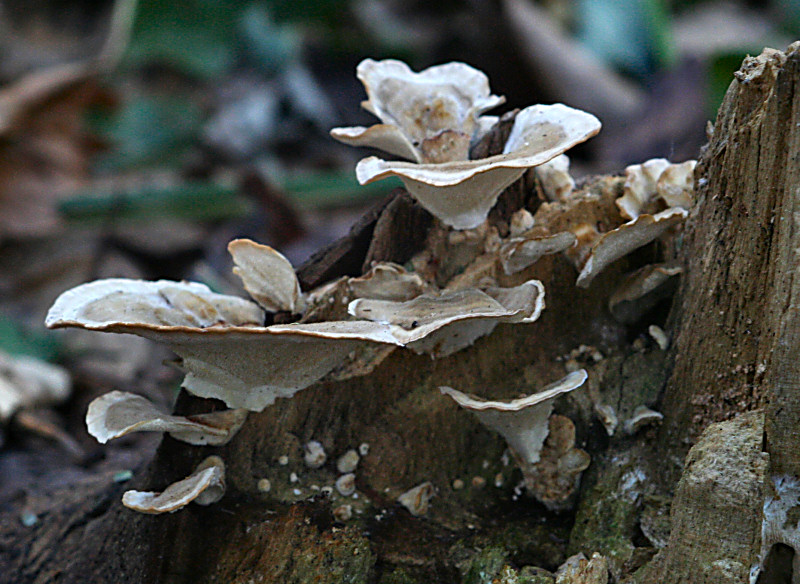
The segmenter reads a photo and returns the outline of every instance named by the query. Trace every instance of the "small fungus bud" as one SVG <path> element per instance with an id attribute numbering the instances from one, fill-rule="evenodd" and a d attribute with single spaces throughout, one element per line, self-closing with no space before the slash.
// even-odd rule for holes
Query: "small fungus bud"
<path id="1" fill-rule="evenodd" d="M 309 441 L 304 447 L 304 463 L 310 468 L 319 468 L 324 465 L 327 458 L 325 451 L 321 443 L 317 441 Z"/>
<path id="2" fill-rule="evenodd" d="M 348 496 L 352 495 L 355 491 L 355 478 L 356 478 L 354 473 L 348 473 L 343 475 L 338 478 L 335 484 L 336 490 L 343 496 Z"/>
<path id="3" fill-rule="evenodd" d="M 352 473 L 357 468 L 360 458 L 357 452 L 353 449 L 349 450 L 338 459 L 336 465 L 339 472 L 343 474 Z"/>

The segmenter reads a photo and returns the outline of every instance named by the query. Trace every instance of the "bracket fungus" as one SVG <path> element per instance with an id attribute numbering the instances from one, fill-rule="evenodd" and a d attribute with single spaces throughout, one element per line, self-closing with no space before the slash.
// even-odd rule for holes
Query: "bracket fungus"
<path id="1" fill-rule="evenodd" d="M 526 170 L 544 163 L 598 133 L 601 123 L 591 114 L 560 104 L 529 106 L 518 113 L 502 154 L 476 160 L 460 160 L 429 164 L 398 161 L 387 161 L 373 156 L 361 160 L 356 167 L 356 175 L 362 185 L 393 175 L 401 179 L 409 193 L 427 210 L 447 225 L 459 230 L 474 228 L 484 221 L 502 191 L 522 176 Z"/>
<path id="2" fill-rule="evenodd" d="M 197 466 L 191 475 L 184 479 L 170 485 L 161 493 L 130 490 L 124 493 L 122 500 L 123 505 L 133 510 L 148 514 L 158 514 L 177 511 L 192 502 L 201 505 L 209 505 L 221 499 L 225 491 L 225 466 L 223 460 L 218 456 L 210 456 Z"/>
<path id="3" fill-rule="evenodd" d="M 350 303 L 348 310 L 355 317 L 383 324 L 398 343 L 418 353 L 428 353 L 435 357 L 447 356 L 472 344 L 476 339 L 491 333 L 498 323 L 530 323 L 537 319 L 544 307 L 544 288 L 539 281 L 532 280 L 513 288 L 490 288 L 484 291 L 473 289 L 446 291 L 440 294 L 425 294 L 405 302 L 398 302 L 361 298 Z"/>
<path id="4" fill-rule="evenodd" d="M 594 243 L 576 281 L 577 286 L 587 288 L 593 279 L 610 264 L 642 246 L 655 240 L 671 228 L 683 222 L 688 213 L 684 208 L 676 207 L 652 215 L 644 214 L 600 236 Z"/>
<path id="5" fill-rule="evenodd" d="M 284 311 L 295 313 L 302 312 L 305 304 L 293 266 L 284 256 L 272 248 L 246 239 L 237 239 L 228 243 L 228 249 L 236 266 L 233 271 L 241 278 L 245 289 L 256 302 L 266 310 L 271 312 Z"/>
<path id="6" fill-rule="evenodd" d="M 165 343 L 181 357 L 181 367 L 187 372 L 182 386 L 198 396 L 222 399 L 229 407 L 260 411 L 279 397 L 289 397 L 320 379 L 342 363 L 351 351 L 365 341 L 398 344 L 380 325 L 367 322 L 332 322 L 262 326 L 264 312 L 254 303 L 238 297 L 215 294 L 202 284 L 164 281 L 148 282 L 119 279 L 108 279 L 83 284 L 62 294 L 50 309 L 46 321 L 48 327 L 57 328 L 69 326 L 108 332 L 131 333 Z M 287 361 L 296 364 L 287 368 Z"/>
<path id="7" fill-rule="evenodd" d="M 347 279 L 350 289 L 356 297 L 385 300 L 401 301 L 410 300 L 429 290 L 429 287 L 418 274 L 409 272 L 399 265 L 387 262 L 383 262 L 375 265 L 363 276 Z"/>
<path id="8" fill-rule="evenodd" d="M 580 387 L 588 378 L 587 372 L 582 369 L 571 373 L 560 380 L 546 387 L 541 391 L 524 397 L 508 401 L 486 400 L 468 395 L 449 387 L 440 387 L 441 392 L 451 397 L 459 406 L 470 411 L 476 415 L 482 424 L 499 433 L 504 437 L 515 460 L 522 471 L 526 486 L 532 493 L 537 492 L 533 488 L 537 480 L 537 465 L 540 461 L 543 447 L 550 432 L 549 418 L 553 408 L 553 402 L 559 396 Z M 571 452 L 574 442 L 574 430 L 573 441 L 564 453 L 559 450 L 559 456 Z"/>
<path id="9" fill-rule="evenodd" d="M 625 323 L 634 323 L 657 304 L 662 299 L 670 294 L 675 285 L 675 277 L 682 273 L 683 269 L 679 266 L 668 263 L 647 265 L 627 275 L 608 300 L 609 310 L 618 321 Z"/>
<path id="10" fill-rule="evenodd" d="M 512 238 L 502 245 L 500 252 L 500 260 L 506 274 L 511 275 L 521 271 L 532 265 L 545 255 L 563 252 L 576 245 L 577 237 L 571 232 L 565 231 L 556 234 L 527 237 Z"/>
<path id="11" fill-rule="evenodd" d="M 430 501 L 434 496 L 436 492 L 435 488 L 431 482 L 424 482 L 401 494 L 397 499 L 400 504 L 407 509 L 412 516 L 417 517 L 426 515 L 430 505 Z"/>
<path id="12" fill-rule="evenodd" d="M 622 216 L 631 221 L 643 214 L 656 212 L 659 198 L 667 208 L 679 207 L 688 210 L 694 202 L 694 170 L 697 160 L 690 160 L 676 164 L 662 158 L 655 158 L 643 163 L 629 166 L 625 169 L 626 180 L 623 188 L 623 196 L 616 200 L 616 204 Z"/>
<path id="13" fill-rule="evenodd" d="M 575 182 L 569 172 L 570 161 L 568 155 L 562 154 L 540 165 L 535 168 L 535 173 L 541 184 L 544 194 L 549 201 L 565 201 L 575 188 Z"/>
<path id="14" fill-rule="evenodd" d="M 469 147 L 497 118 L 479 116 L 483 112 L 502 103 L 503 98 L 489 94 L 489 84 L 484 74 L 462 63 L 452 63 L 430 68 L 415 74 L 404 63 L 392 60 L 378 62 L 367 59 L 356 68 L 370 98 L 361 105 L 381 119 L 382 123 L 369 128 L 357 127 L 333 129 L 331 133 L 334 138 L 351 145 L 375 147 L 411 161 L 387 161 L 374 156 L 363 159 L 357 165 L 356 174 L 360 184 L 366 184 L 393 175 L 401 179 L 409 193 L 427 210 L 447 225 L 459 230 L 474 228 L 482 223 L 504 189 L 521 177 L 527 169 L 543 164 L 598 133 L 602 124 L 591 114 L 559 104 L 530 106 L 517 113 L 502 153 L 485 159 L 469 160 Z"/>
<path id="15" fill-rule="evenodd" d="M 376 61 L 367 58 L 357 66 L 357 76 L 364 86 L 368 98 L 361 106 L 383 122 L 368 128 L 362 127 L 335 128 L 330 134 L 336 139 L 355 146 L 371 146 L 416 162 L 441 162 L 467 159 L 470 144 L 478 132 L 494 123 L 497 118 L 490 117 L 487 123 L 482 120 L 480 114 L 503 103 L 506 99 L 491 94 L 488 79 L 485 74 L 463 63 L 455 62 L 431 67 L 418 73 L 413 72 L 405 63 L 397 60 Z"/>
<path id="16" fill-rule="evenodd" d="M 86 423 L 89 434 L 104 444 L 109 440 L 135 432 L 153 431 L 169 433 L 173 438 L 190 444 L 217 446 L 227 444 L 236 434 L 243 424 L 247 415 L 247 409 L 226 410 L 186 417 L 166 414 L 160 411 L 149 401 L 141 396 L 126 392 L 113 391 L 97 398 L 91 402 L 87 410 Z"/>

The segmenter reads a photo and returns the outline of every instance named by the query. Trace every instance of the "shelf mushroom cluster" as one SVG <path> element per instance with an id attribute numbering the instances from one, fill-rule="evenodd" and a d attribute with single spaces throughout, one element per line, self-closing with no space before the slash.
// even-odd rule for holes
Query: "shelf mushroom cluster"
<path id="1" fill-rule="evenodd" d="M 518 112 L 501 154 L 471 161 L 470 150 L 499 119 L 483 113 L 505 101 L 491 93 L 486 75 L 462 63 L 450 63 L 415 73 L 399 61 L 366 60 L 356 70 L 369 98 L 362 105 L 381 120 L 376 126 L 333 129 L 333 137 L 348 144 L 380 148 L 407 161 L 388 161 L 372 156 L 360 161 L 355 172 L 362 185 L 393 174 L 401 178 L 410 194 L 440 221 L 435 228 L 453 265 L 447 277 L 422 268 L 424 251 L 405 266 L 380 262 L 361 277 L 336 279 L 304 293 L 289 261 L 274 249 L 246 239 L 233 240 L 227 248 L 249 298 L 217 294 L 201 283 L 110 279 L 86 283 L 63 293 L 50 309 L 45 322 L 49 328 L 74 327 L 104 332 L 131 333 L 167 344 L 179 357 L 185 376 L 182 386 L 194 395 L 222 399 L 232 410 L 190 417 L 167 415 L 141 397 L 114 391 L 90 404 L 87 420 L 90 433 L 101 442 L 135 431 L 162 431 L 191 444 L 222 445 L 232 438 L 243 424 L 247 411 L 258 411 L 325 378 L 341 379 L 366 373 L 391 351 L 402 347 L 437 358 L 453 354 L 492 332 L 498 323 L 533 323 L 545 308 L 543 284 L 522 274 L 546 254 L 564 253 L 577 264 L 579 286 L 587 286 L 606 265 L 654 239 L 683 220 L 691 200 L 691 167 L 650 163 L 629 168 L 624 197 L 618 203 L 622 215 L 630 220 L 601 235 L 593 225 L 580 223 L 557 230 L 523 208 L 513 216 L 506 239 L 487 223 L 488 214 L 503 190 L 533 167 L 548 200 L 540 209 L 554 214 L 571 205 L 575 186 L 564 151 L 598 133 L 601 123 L 592 115 L 560 104 L 531 106 Z M 512 402 L 486 402 L 445 387 L 443 391 L 507 438 L 531 491 L 537 490 L 533 476 L 543 468 L 538 454 L 549 434 L 552 399 L 583 384 L 587 375 L 581 370 L 538 393 Z M 129 491 L 122 501 L 131 508 L 154 513 L 176 510 L 192 500 L 208 504 L 224 493 L 224 463 L 214 457 L 160 494 Z M 553 451 L 558 468 L 570 468 L 570 481 L 588 465 L 588 454 L 574 447 L 574 427 Z M 508 422 L 504 412 L 515 410 L 524 423 Z"/>

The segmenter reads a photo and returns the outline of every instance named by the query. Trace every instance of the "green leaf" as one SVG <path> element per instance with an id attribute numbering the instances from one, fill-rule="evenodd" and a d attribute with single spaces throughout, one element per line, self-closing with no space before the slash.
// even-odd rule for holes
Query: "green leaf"
<path id="1" fill-rule="evenodd" d="M 203 221 L 245 217 L 254 211 L 252 203 L 238 195 L 234 188 L 212 183 L 191 183 L 167 188 L 148 188 L 129 191 L 107 192 L 80 192 L 59 204 L 59 211 L 68 221 L 83 223 L 102 223 L 112 217 L 116 222 L 127 221 L 147 220 L 155 217 Z"/>
<path id="2" fill-rule="evenodd" d="M 100 156 L 97 162 L 98 170 L 119 170 L 138 166 L 157 161 L 163 164 L 165 158 L 178 153 L 194 141 L 200 130 L 203 118 L 199 107 L 190 100 L 173 97 L 159 97 L 150 96 L 136 98 L 124 104 L 122 108 L 114 112 L 96 111 L 88 118 L 89 125 L 99 136 L 112 144 L 112 151 Z"/>
<path id="3" fill-rule="evenodd" d="M 723 53 L 716 56 L 711 60 L 709 71 L 708 95 L 707 100 L 709 115 L 714 118 L 733 79 L 733 75 L 740 67 L 747 54 L 746 52 L 735 51 L 728 53 Z"/>
<path id="4" fill-rule="evenodd" d="M 225 73 L 235 62 L 235 17 L 245 3 L 228 0 L 184 0 L 177 2 L 158 0 L 140 0 L 131 41 L 126 57 L 130 64 L 141 65 L 153 62 L 168 64 L 187 74 L 204 79 L 210 79 Z"/>
<path id="5" fill-rule="evenodd" d="M 402 186 L 400 179 L 393 177 L 365 185 L 359 185 L 352 171 L 335 171 L 331 172 L 306 172 L 292 175 L 279 182 L 291 200 L 300 207 L 315 208 L 330 206 L 343 206 L 362 203 L 387 193 L 394 188 Z"/>
<path id="6" fill-rule="evenodd" d="M 579 0 L 575 11 L 578 39 L 601 59 L 619 68 L 638 75 L 644 75 L 650 72 L 655 65 L 663 67 L 672 64 L 675 58 L 674 45 L 672 40 L 671 23 L 663 0 Z"/>
<path id="7" fill-rule="evenodd" d="M 59 344 L 53 336 L 42 332 L 26 331 L 6 314 L 0 313 L 0 350 L 13 355 L 26 355 L 36 357 L 48 361 L 54 361 L 59 351 Z"/>

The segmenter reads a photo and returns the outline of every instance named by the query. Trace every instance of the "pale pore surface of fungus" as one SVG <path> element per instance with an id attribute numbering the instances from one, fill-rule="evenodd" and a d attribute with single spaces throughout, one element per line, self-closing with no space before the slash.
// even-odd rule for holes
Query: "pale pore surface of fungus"
<path id="1" fill-rule="evenodd" d="M 138 512 L 149 514 L 158 514 L 177 511 L 192 502 L 202 505 L 209 505 L 221 499 L 225 491 L 225 466 L 221 458 L 217 456 L 208 456 L 194 471 L 189 477 L 170 485 L 161 493 L 130 490 L 124 493 L 122 500 L 123 505 Z"/>
<path id="2" fill-rule="evenodd" d="M 68 373 L 60 367 L 29 356 L 12 356 L 0 350 L 0 422 L 7 422 L 19 409 L 55 404 L 66 400 L 71 392 L 71 381 Z"/>
<path id="3" fill-rule="evenodd" d="M 444 223 L 456 229 L 469 229 L 480 225 L 486 218 L 501 192 L 520 177 L 527 169 L 542 164 L 595 135 L 600 129 L 601 123 L 591 114 L 559 104 L 529 106 L 517 114 L 503 153 L 483 159 L 425 164 L 396 161 L 386 161 L 373 156 L 361 160 L 356 167 L 356 175 L 362 185 L 393 175 L 400 177 L 409 193 L 425 208 Z"/>
<path id="4" fill-rule="evenodd" d="M 235 264 L 233 271 L 241 278 L 245 289 L 258 304 L 269 312 L 287 311 L 291 313 L 298 313 L 304 311 L 305 303 L 294 269 L 289 261 L 281 254 L 269 246 L 262 245 L 247 239 L 237 239 L 228 243 L 228 250 Z"/>
<path id="5" fill-rule="evenodd" d="M 481 121 L 480 114 L 504 102 L 504 98 L 490 94 L 488 78 L 481 72 L 463 63 L 451 63 L 431 67 L 419 73 L 413 72 L 405 63 L 395 60 L 375 61 L 367 58 L 358 65 L 357 74 L 369 97 L 361 106 L 383 122 L 368 128 L 362 127 L 336 128 L 330 132 L 333 137 L 350 145 L 375 147 L 415 162 L 442 162 L 467 159 L 470 143 L 490 125 Z"/>
<path id="6" fill-rule="evenodd" d="M 468 395 L 449 387 L 440 387 L 441 392 L 451 397 L 459 406 L 474 413 L 485 426 L 501 434 L 525 473 L 525 467 L 536 464 L 539 460 L 543 444 L 549 433 L 548 419 L 553 407 L 553 401 L 562 394 L 580 387 L 586 380 L 588 376 L 585 370 L 581 369 L 546 387 L 541 391 L 522 398 L 508 401 L 485 400 Z"/>
<path id="7" fill-rule="evenodd" d="M 236 297 L 214 294 L 201 284 L 160 281 L 152 282 L 111 279 L 84 284 L 62 294 L 56 301 L 46 319 L 47 327 L 54 328 L 72 326 L 92 330 L 134 334 L 165 343 L 182 358 L 181 365 L 187 374 L 182 386 L 196 395 L 221 399 L 231 407 L 260 411 L 279 397 L 289 397 L 322 378 L 345 360 L 348 354 L 365 342 L 399 344 L 385 326 L 369 322 L 332 322 L 262 326 L 263 312 L 255 303 Z"/>
<path id="8" fill-rule="evenodd" d="M 537 319 L 544 307 L 544 288 L 540 282 L 532 280 L 513 288 L 489 288 L 485 292 L 475 289 L 448 291 L 438 294 L 423 294 L 408 302 L 397 302 L 367 299 L 357 299 L 350 303 L 348 310 L 353 316 L 383 324 L 398 343 L 419 353 L 428 353 L 436 357 L 446 356 L 472 344 L 477 338 L 489 334 L 499 322 L 529 323 Z"/>
<path id="9" fill-rule="evenodd" d="M 685 209 L 675 207 L 653 215 L 646 214 L 624 224 L 619 227 L 604 234 L 594 242 L 588 257 L 578 277 L 576 284 L 580 287 L 588 287 L 592 280 L 606 267 L 618 259 L 656 239 L 669 229 L 681 223 L 689 215 Z"/>
<path id="10" fill-rule="evenodd" d="M 173 438 L 190 444 L 219 446 L 228 443 L 238 431 L 246 419 L 247 411 L 243 409 L 222 411 L 186 417 L 170 415 L 160 411 L 149 401 L 141 396 L 126 392 L 113 391 L 97 398 L 91 402 L 87 410 L 86 421 L 88 432 L 101 443 L 135 432 L 151 431 L 169 433 Z"/>

